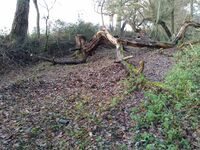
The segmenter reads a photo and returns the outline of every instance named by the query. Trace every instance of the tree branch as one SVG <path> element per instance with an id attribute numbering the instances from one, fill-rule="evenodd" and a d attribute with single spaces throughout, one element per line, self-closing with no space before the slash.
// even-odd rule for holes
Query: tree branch
<path id="1" fill-rule="evenodd" d="M 191 26 L 195 28 L 200 28 L 200 23 L 199 23 L 192 21 L 186 21 L 181 27 L 178 33 L 173 41 L 174 44 L 177 44 L 179 40 L 183 39 L 185 35 L 185 33 L 188 27 Z"/>

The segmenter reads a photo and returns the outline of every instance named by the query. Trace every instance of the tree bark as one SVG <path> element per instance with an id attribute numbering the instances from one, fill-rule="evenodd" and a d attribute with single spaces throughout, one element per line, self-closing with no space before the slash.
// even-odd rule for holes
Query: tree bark
<path id="1" fill-rule="evenodd" d="M 200 23 L 199 23 L 192 21 L 186 21 L 181 27 L 177 35 L 176 36 L 176 37 L 173 42 L 175 44 L 177 44 L 179 40 L 183 39 L 185 35 L 185 33 L 188 27 L 191 26 L 195 28 L 200 28 Z"/>
<path id="2" fill-rule="evenodd" d="M 30 0 L 17 0 L 16 10 L 12 26 L 10 34 L 10 40 L 15 43 L 17 44 L 21 43 L 19 44 L 23 43 L 27 36 L 28 26 L 29 7 L 29 4 Z"/>
<path id="3" fill-rule="evenodd" d="M 49 17 L 49 11 L 48 9 L 48 14 L 45 19 L 45 36 L 46 40 L 45 38 L 46 42 L 45 40 L 45 46 L 44 50 L 47 51 L 48 51 L 49 35 L 49 23 L 48 25 Z"/>
<path id="4" fill-rule="evenodd" d="M 124 21 L 120 30 L 120 36 L 123 36 L 124 35 L 124 31 L 127 24 L 127 21 Z"/>
<path id="5" fill-rule="evenodd" d="M 40 39 L 40 14 L 38 5 L 38 1 L 37 0 L 33 0 L 33 4 L 34 3 L 37 15 L 36 23 L 37 31 L 37 38 Z"/>
<path id="6" fill-rule="evenodd" d="M 164 21 L 159 21 L 158 23 L 160 24 L 165 31 L 169 39 L 171 39 L 172 34 L 171 33 L 169 29 Z"/>

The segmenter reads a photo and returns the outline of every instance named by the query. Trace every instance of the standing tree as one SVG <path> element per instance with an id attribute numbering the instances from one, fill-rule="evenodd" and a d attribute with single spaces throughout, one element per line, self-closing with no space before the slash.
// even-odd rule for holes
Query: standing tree
<path id="1" fill-rule="evenodd" d="M 29 7 L 29 4 L 30 0 L 17 0 L 16 10 L 12 26 L 10 34 L 10 40 L 15 43 L 17 44 L 22 43 L 23 43 L 27 36 L 28 26 Z"/>
<path id="2" fill-rule="evenodd" d="M 96 12 L 101 15 L 102 26 L 105 27 L 104 15 L 105 16 L 109 16 L 110 15 L 107 11 L 106 13 L 104 9 L 105 9 L 106 0 L 94 0 L 94 5 L 95 3 L 94 7 L 95 11 Z"/>
<path id="3" fill-rule="evenodd" d="M 169 0 L 169 2 L 171 5 L 171 33 L 174 34 L 175 30 L 175 0 Z"/>
<path id="4" fill-rule="evenodd" d="M 194 9 L 194 0 L 190 0 L 190 11 L 191 19 L 193 19 Z"/>
<path id="5" fill-rule="evenodd" d="M 49 40 L 50 28 L 49 20 L 50 16 L 50 12 L 53 8 L 56 2 L 56 0 L 54 0 L 51 6 L 49 6 L 45 0 L 43 0 L 44 4 L 44 6 L 43 6 L 46 10 L 47 11 L 47 15 L 44 17 L 45 21 L 45 27 L 46 25 L 45 29 L 45 33 L 46 39 L 45 46 L 44 50 L 47 51 L 48 51 L 48 44 Z"/>
<path id="6" fill-rule="evenodd" d="M 33 0 L 33 4 L 34 3 L 37 14 L 37 23 L 36 21 L 37 27 L 36 25 L 37 29 L 37 37 L 39 40 L 40 36 L 40 14 L 38 5 L 38 1 L 37 0 Z"/>

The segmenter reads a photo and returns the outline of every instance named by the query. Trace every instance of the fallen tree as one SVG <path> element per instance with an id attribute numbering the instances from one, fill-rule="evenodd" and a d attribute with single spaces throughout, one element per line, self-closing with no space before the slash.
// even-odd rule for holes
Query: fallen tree
<path id="1" fill-rule="evenodd" d="M 54 64 L 68 65 L 85 63 L 87 60 L 88 56 L 92 54 L 95 49 L 101 44 L 109 43 L 110 44 L 114 45 L 116 48 L 116 56 L 117 60 L 114 62 L 118 62 L 122 64 L 126 70 L 130 72 L 130 69 L 128 68 L 125 60 L 132 58 L 132 56 L 124 57 L 123 53 L 124 47 L 124 46 L 137 47 L 159 48 L 161 48 L 165 49 L 168 48 L 172 48 L 176 46 L 179 40 L 183 39 L 185 35 L 186 29 L 190 26 L 197 28 L 200 28 L 200 24 L 192 21 L 188 21 L 183 24 L 175 38 L 171 43 L 155 41 L 152 40 L 136 39 L 129 40 L 115 37 L 110 34 L 107 29 L 103 28 L 102 29 L 102 30 L 96 33 L 89 42 L 86 42 L 86 41 L 83 35 L 77 35 L 76 38 L 76 48 L 74 49 L 78 49 L 81 51 L 82 55 L 83 56 L 81 60 L 68 61 L 64 61 L 42 57 L 36 56 L 38 59 L 46 61 L 51 62 Z M 140 65 L 139 69 L 135 72 L 139 73 L 143 71 L 144 63 L 145 62 L 141 62 Z M 142 70 L 141 71 L 137 71 L 140 70 Z"/>

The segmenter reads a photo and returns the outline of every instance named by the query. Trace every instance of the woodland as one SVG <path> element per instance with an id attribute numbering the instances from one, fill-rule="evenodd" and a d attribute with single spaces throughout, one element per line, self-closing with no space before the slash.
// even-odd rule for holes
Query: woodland
<path id="1" fill-rule="evenodd" d="M 51 12 L 58 0 L 50 2 L 46 0 L 33 0 L 34 8 L 37 14 L 35 20 L 35 27 L 34 32 L 28 33 L 29 22 L 30 0 L 17 0 L 16 9 L 10 33 L 0 31 L 0 150 L 55 149 L 94 150 L 98 149 L 119 150 L 200 150 L 200 144 L 200 13 L 200 0 L 93 0 L 94 12 L 101 17 L 101 24 L 96 25 L 79 18 L 76 23 L 67 23 L 61 19 L 51 21 Z M 40 16 L 41 9 L 46 10 L 46 16 Z M 41 28 L 41 18 L 45 23 L 45 28 Z M 109 17 L 109 22 L 104 19 Z"/>

